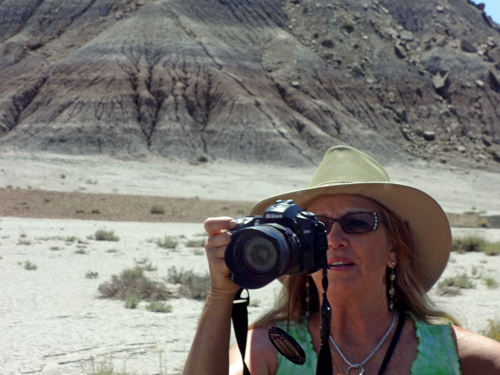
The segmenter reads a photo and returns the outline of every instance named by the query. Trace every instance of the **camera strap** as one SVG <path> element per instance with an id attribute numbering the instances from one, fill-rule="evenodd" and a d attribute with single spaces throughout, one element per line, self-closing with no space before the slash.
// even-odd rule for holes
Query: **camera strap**
<path id="1" fill-rule="evenodd" d="M 250 299 L 248 290 L 241 288 L 236 294 L 233 302 L 232 315 L 233 326 L 237 343 L 241 354 L 244 370 L 243 375 L 250 375 L 249 369 L 246 365 L 245 360 L 246 344 L 247 340 L 248 322 L 248 314 L 247 307 L 250 303 Z M 242 297 L 242 291 L 246 291 L 247 297 Z"/>

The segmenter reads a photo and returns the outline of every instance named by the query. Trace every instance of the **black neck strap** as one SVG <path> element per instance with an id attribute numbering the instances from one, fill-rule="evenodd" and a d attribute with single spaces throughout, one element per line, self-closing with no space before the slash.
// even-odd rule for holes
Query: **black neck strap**
<path id="1" fill-rule="evenodd" d="M 248 323 L 248 319 L 247 306 L 249 305 L 250 301 L 248 290 L 246 290 L 247 297 L 241 297 L 242 293 L 245 289 L 241 288 L 236 294 L 233 302 L 232 316 L 233 326 L 238 346 L 242 357 L 242 361 L 244 369 L 244 375 L 250 375 L 249 369 L 246 365 L 245 360 L 246 345 L 247 339 Z"/>
<path id="2" fill-rule="evenodd" d="M 382 364 L 378 373 L 378 375 L 382 375 L 386 368 L 391 358 L 395 348 L 399 340 L 406 318 L 406 314 L 407 313 L 403 312 L 399 314 L 399 318 L 395 333 L 392 339 L 389 347 L 387 351 Z"/>

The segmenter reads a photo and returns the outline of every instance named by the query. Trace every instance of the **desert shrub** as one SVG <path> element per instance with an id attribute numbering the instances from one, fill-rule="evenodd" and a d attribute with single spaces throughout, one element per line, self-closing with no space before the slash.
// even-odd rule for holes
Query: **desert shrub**
<path id="1" fill-rule="evenodd" d="M 204 247 L 205 245 L 206 240 L 204 238 L 202 239 L 193 239 L 186 242 L 185 246 L 188 247 Z"/>
<path id="2" fill-rule="evenodd" d="M 92 357 L 87 362 L 81 362 L 82 373 L 86 375 L 133 375 L 132 373 L 124 372 L 115 372 L 113 364 L 112 357 L 106 357 L 99 361 Z"/>
<path id="3" fill-rule="evenodd" d="M 478 227 L 485 228 L 489 228 L 489 223 L 487 219 L 481 219 L 477 224 Z"/>
<path id="4" fill-rule="evenodd" d="M 83 255 L 88 254 L 88 250 L 87 252 L 86 250 L 82 248 L 77 250 L 76 249 L 75 254 L 78 254 Z"/>
<path id="5" fill-rule="evenodd" d="M 85 275 L 86 278 L 89 279 L 95 279 L 99 277 L 99 276 L 98 272 L 88 271 L 87 271 Z"/>
<path id="6" fill-rule="evenodd" d="M 210 277 L 208 273 L 205 273 L 205 275 L 196 275 L 192 270 L 186 271 L 182 270 L 178 272 L 174 265 L 168 271 L 168 282 L 174 284 L 180 284 L 179 295 L 189 298 L 198 299 L 205 299 L 209 293 L 210 287 Z"/>
<path id="7" fill-rule="evenodd" d="M 36 270 L 37 268 L 36 264 L 33 263 L 27 260 L 24 264 L 24 268 L 27 270 Z"/>
<path id="8" fill-rule="evenodd" d="M 475 287 L 475 284 L 470 280 L 469 276 L 465 273 L 457 275 L 454 277 L 446 278 L 442 281 L 438 283 L 438 288 L 451 287 L 455 287 L 463 289 L 470 289 Z"/>
<path id="9" fill-rule="evenodd" d="M 170 236 L 166 236 L 162 239 L 157 239 L 154 241 L 157 246 L 161 248 L 171 249 L 175 249 L 178 243 L 179 242 L 172 237 Z"/>
<path id="10" fill-rule="evenodd" d="M 149 271 L 149 272 L 158 270 L 157 269 L 157 267 L 152 265 L 151 261 L 147 258 L 142 258 L 144 259 L 136 260 L 135 259 L 135 263 L 139 266 L 145 271 Z"/>
<path id="11" fill-rule="evenodd" d="M 493 339 L 500 342 L 500 321 L 496 320 L 488 319 L 488 326 L 486 330 L 483 330 L 479 332 L 481 334 L 485 336 Z"/>
<path id="12" fill-rule="evenodd" d="M 127 294 L 138 296 L 141 300 L 148 300 L 152 301 L 163 300 L 167 300 L 171 294 L 164 284 L 149 279 L 144 273 L 144 268 L 137 266 L 134 268 L 123 270 L 120 275 L 112 275 L 111 281 L 106 282 L 100 285 L 98 289 L 104 298 L 122 299 L 122 300 L 126 299 Z"/>
<path id="13" fill-rule="evenodd" d="M 163 205 L 159 204 L 153 204 L 151 208 L 150 209 L 150 213 L 153 214 L 164 214 L 165 212 L 165 207 Z"/>
<path id="14" fill-rule="evenodd" d="M 490 277 L 487 277 L 483 279 L 483 281 L 489 290 L 490 289 L 494 289 L 498 288 L 499 284 L 496 280 Z"/>
<path id="15" fill-rule="evenodd" d="M 163 301 L 153 301 L 146 305 L 146 308 L 148 311 L 162 313 L 168 313 L 172 312 L 172 306 L 169 304 L 167 304 Z"/>
<path id="16" fill-rule="evenodd" d="M 491 256 L 496 255 L 500 255 L 500 242 L 497 242 L 491 243 L 490 242 L 486 244 L 484 251 L 486 255 L 490 255 Z"/>
<path id="17" fill-rule="evenodd" d="M 18 244 L 19 245 L 31 245 L 31 241 L 29 240 L 23 239 L 19 239 Z"/>
<path id="18" fill-rule="evenodd" d="M 127 292 L 126 296 L 125 297 L 125 308 L 130 309 L 136 309 L 139 304 L 141 300 L 139 296 L 131 292 Z"/>
<path id="19" fill-rule="evenodd" d="M 95 231 L 95 236 L 94 236 L 97 241 L 119 241 L 119 237 L 117 237 L 114 233 L 114 231 L 107 231 L 103 229 L 102 229 Z"/>
<path id="20" fill-rule="evenodd" d="M 464 237 L 453 238 L 452 245 L 452 251 L 459 253 L 463 253 L 477 251 L 483 251 L 486 247 L 487 242 L 482 238 L 478 236 L 473 235 L 463 236 Z"/>

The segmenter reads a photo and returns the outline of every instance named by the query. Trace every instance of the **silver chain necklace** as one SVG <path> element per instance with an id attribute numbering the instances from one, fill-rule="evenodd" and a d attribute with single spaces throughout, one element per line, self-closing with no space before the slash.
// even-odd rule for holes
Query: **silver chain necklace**
<path id="1" fill-rule="evenodd" d="M 364 370 L 363 365 L 365 365 L 370 358 L 371 358 L 384 342 L 394 327 L 396 315 L 393 311 L 393 317 L 391 325 L 388 330 L 384 336 L 375 348 L 369 355 L 365 360 L 358 364 L 353 364 L 348 361 L 338 346 L 335 342 L 332 336 L 330 334 L 330 339 L 336 349 L 341 357 L 349 366 L 346 371 L 344 375 L 348 375 L 349 371 L 354 368 L 360 368 L 361 370 L 360 375 L 364 375 Z"/>

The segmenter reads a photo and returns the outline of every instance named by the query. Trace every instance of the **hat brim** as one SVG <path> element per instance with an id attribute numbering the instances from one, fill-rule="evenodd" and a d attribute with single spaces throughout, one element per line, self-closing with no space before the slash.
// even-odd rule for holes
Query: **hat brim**
<path id="1" fill-rule="evenodd" d="M 415 253 L 413 259 L 415 270 L 426 291 L 430 290 L 440 277 L 446 266 L 449 258 L 451 247 L 451 229 L 446 215 L 438 203 L 425 192 L 410 186 L 388 182 L 370 182 L 368 183 L 348 183 L 297 190 L 284 193 L 267 198 L 255 204 L 250 211 L 250 215 L 261 215 L 267 207 L 273 204 L 279 199 L 291 199 L 300 207 L 304 209 L 313 199 L 324 195 L 347 194 L 357 194 L 373 199 L 389 209 L 401 219 L 408 222 L 412 236 Z"/>

